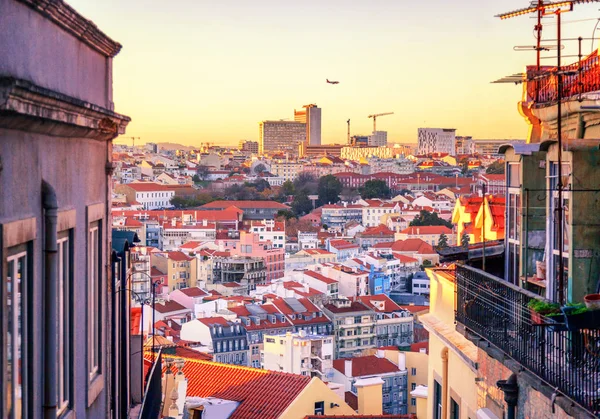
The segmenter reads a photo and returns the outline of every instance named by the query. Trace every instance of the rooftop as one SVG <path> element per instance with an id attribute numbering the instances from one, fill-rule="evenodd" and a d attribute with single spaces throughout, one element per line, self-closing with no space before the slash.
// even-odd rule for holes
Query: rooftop
<path id="1" fill-rule="evenodd" d="M 398 372 L 399 370 L 395 364 L 385 358 L 380 358 L 374 355 L 369 356 L 355 357 L 347 359 L 339 359 L 333 361 L 333 368 L 345 375 L 345 362 L 349 361 L 352 365 L 351 371 L 352 377 L 358 377 L 382 374 Z"/>

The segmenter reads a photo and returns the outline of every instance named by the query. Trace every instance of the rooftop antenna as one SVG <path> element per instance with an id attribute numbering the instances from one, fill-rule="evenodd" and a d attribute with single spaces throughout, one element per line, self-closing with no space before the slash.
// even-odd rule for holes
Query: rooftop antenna
<path id="1" fill-rule="evenodd" d="M 557 80 L 557 136 L 558 148 L 557 181 L 558 203 L 557 208 L 558 228 L 559 262 L 557 283 L 558 293 L 558 302 L 562 304 L 565 302 L 564 285 L 565 285 L 564 270 L 564 261 L 562 256 L 564 249 L 564 235 L 563 231 L 564 225 L 563 201 L 562 192 L 563 187 L 562 182 L 562 93 L 563 82 L 561 67 L 561 14 L 572 11 L 575 4 L 594 2 L 599 0 L 576 0 L 556 2 L 546 2 L 543 0 L 533 0 L 528 8 L 524 8 L 501 14 L 496 16 L 503 20 L 514 17 L 536 13 L 537 15 L 537 25 L 534 27 L 537 32 L 536 59 L 536 69 L 538 74 L 541 70 L 540 61 L 540 55 L 543 48 L 541 44 L 542 26 L 541 21 L 542 17 L 546 16 L 555 15 L 557 22 L 557 46 L 556 44 L 557 58 L 556 74 Z M 515 74 L 510 81 L 514 81 Z"/>

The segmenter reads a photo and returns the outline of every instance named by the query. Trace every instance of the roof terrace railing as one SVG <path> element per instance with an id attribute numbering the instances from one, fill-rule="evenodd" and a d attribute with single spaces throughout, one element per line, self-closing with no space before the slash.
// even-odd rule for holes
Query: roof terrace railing
<path id="1" fill-rule="evenodd" d="M 455 313 L 457 322 L 465 326 L 467 330 L 501 350 L 543 381 L 594 415 L 600 415 L 600 330 L 592 330 L 568 331 L 562 323 L 552 323 L 549 318 L 541 318 L 543 324 L 539 324 L 538 316 L 533 315 L 528 306 L 529 301 L 540 297 L 478 269 L 463 265 L 456 268 L 456 283 L 457 303 Z"/>
<path id="2" fill-rule="evenodd" d="M 570 65 L 560 67 L 560 73 L 562 76 L 562 90 L 561 98 L 566 99 L 572 98 L 587 93 L 600 91 L 600 62 L 597 50 L 587 57 L 577 62 Z M 552 104 L 558 100 L 558 67 L 544 67 L 539 72 L 532 67 L 529 67 L 527 73 L 527 101 L 531 101 L 541 105 Z"/>

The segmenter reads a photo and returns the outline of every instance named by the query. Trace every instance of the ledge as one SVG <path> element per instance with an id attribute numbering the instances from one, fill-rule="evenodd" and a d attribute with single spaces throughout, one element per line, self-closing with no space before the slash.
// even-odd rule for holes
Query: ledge
<path id="1" fill-rule="evenodd" d="M 106 141 L 125 133 L 125 128 L 131 119 L 107 109 L 33 84 L 24 80 L 7 77 L 0 77 L 0 127 L 35 132 L 52 136 L 90 138 Z"/>
<path id="2" fill-rule="evenodd" d="M 98 52 L 108 57 L 114 57 L 120 52 L 122 45 L 110 38 L 105 34 L 91 21 L 85 18 L 69 5 L 60 0 L 18 0 L 42 15 Z"/>

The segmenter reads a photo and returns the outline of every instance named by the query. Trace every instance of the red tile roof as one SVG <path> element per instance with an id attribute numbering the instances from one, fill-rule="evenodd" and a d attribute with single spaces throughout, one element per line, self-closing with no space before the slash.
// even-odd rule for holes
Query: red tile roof
<path id="1" fill-rule="evenodd" d="M 197 319 L 198 321 L 207 326 L 218 325 L 225 326 L 229 326 L 229 325 L 226 319 L 222 317 L 208 317 L 206 318 L 201 318 Z"/>
<path id="2" fill-rule="evenodd" d="M 188 249 L 192 250 L 202 245 L 202 242 L 198 241 L 190 241 L 180 246 L 180 249 Z"/>
<path id="3" fill-rule="evenodd" d="M 303 274 L 318 280 L 326 284 L 334 284 L 339 282 L 335 279 L 329 278 L 317 272 L 315 272 L 311 270 L 306 270 Z"/>
<path id="4" fill-rule="evenodd" d="M 410 239 L 396 241 L 392 246 L 392 252 L 409 252 L 421 254 L 434 254 L 436 253 L 431 245 L 418 238 L 408 238 Z"/>
<path id="5" fill-rule="evenodd" d="M 367 311 L 370 309 L 363 304 L 359 302 L 355 301 L 350 304 L 350 306 L 338 307 L 331 303 L 325 304 L 324 307 L 329 311 L 333 313 L 343 313 L 352 312 Z"/>
<path id="6" fill-rule="evenodd" d="M 342 250 L 349 249 L 357 248 L 359 247 L 357 244 L 351 243 L 345 240 L 341 239 L 337 240 L 331 240 L 330 243 L 330 247 L 332 247 L 338 250 Z"/>
<path id="7" fill-rule="evenodd" d="M 146 192 L 163 191 L 167 191 L 172 190 L 165 185 L 159 184 L 152 182 L 137 182 L 133 183 L 129 183 L 125 185 L 133 189 L 137 192 Z"/>
<path id="8" fill-rule="evenodd" d="M 444 234 L 452 234 L 452 230 L 445 226 L 413 226 L 405 229 L 400 232 L 408 235 L 424 235 L 437 234 L 435 235 Z"/>
<path id="9" fill-rule="evenodd" d="M 167 275 L 154 266 L 152 266 L 151 271 L 151 277 L 160 276 L 162 276 Z"/>
<path id="10" fill-rule="evenodd" d="M 368 307 L 378 312 L 386 313 L 399 312 L 403 309 L 391 299 L 391 298 L 384 294 L 377 294 L 379 295 L 362 296 L 354 297 L 353 300 L 361 302 Z M 383 304 L 382 309 L 378 309 L 381 305 L 381 301 Z"/>
<path id="11" fill-rule="evenodd" d="M 283 204 L 273 201 L 251 201 L 247 200 L 235 201 L 231 201 L 219 200 L 204 205 L 200 208 L 213 209 L 224 208 L 228 208 L 232 206 L 242 209 L 258 208 L 281 209 L 289 209 L 289 207 Z"/>
<path id="12" fill-rule="evenodd" d="M 279 372 L 205 361 L 187 359 L 182 369 L 187 380 L 187 397 L 213 397 L 240 402 L 240 404 L 230 417 L 230 419 L 277 419 L 301 393 L 310 381 L 310 377 Z"/>
<path id="13" fill-rule="evenodd" d="M 404 255 L 397 253 L 396 253 L 392 255 L 402 263 L 413 263 L 418 262 L 418 260 L 414 258 Z"/>
<path id="14" fill-rule="evenodd" d="M 310 255 L 334 255 L 333 253 L 323 249 L 304 249 L 303 251 Z"/>
<path id="15" fill-rule="evenodd" d="M 179 303 L 175 301 L 171 300 L 172 301 L 165 301 L 164 304 L 158 303 L 155 304 L 155 310 L 163 314 L 183 310 L 191 311 Z"/>
<path id="16" fill-rule="evenodd" d="M 210 295 L 205 291 L 198 287 L 188 287 L 190 288 L 185 288 L 178 290 L 180 291 L 185 295 L 189 297 L 202 297 Z"/>
<path id="17" fill-rule="evenodd" d="M 358 233 L 361 237 L 368 236 L 394 236 L 394 231 L 390 230 L 386 225 L 382 224 L 378 225 L 380 226 L 366 228 L 366 230 L 360 233 Z"/>
<path id="18" fill-rule="evenodd" d="M 420 342 L 411 344 L 410 347 L 410 351 L 413 352 L 420 352 L 421 349 L 425 349 L 426 351 L 424 352 L 428 353 L 429 347 L 429 342 L 427 341 L 423 342 Z"/>
<path id="19" fill-rule="evenodd" d="M 381 242 L 373 245 L 370 247 L 377 249 L 387 249 L 391 248 L 394 243 L 395 242 Z"/>
<path id="20" fill-rule="evenodd" d="M 285 315 L 293 325 L 315 324 L 322 323 L 329 323 L 330 321 L 320 309 L 316 306 L 307 298 L 303 297 L 296 300 L 307 310 L 303 312 L 297 312 L 288 305 L 282 297 L 276 297 L 271 302 L 266 304 L 266 305 L 270 304 L 276 307 L 278 311 Z M 313 317 L 313 313 L 318 313 L 321 312 L 321 318 L 317 315 Z M 305 319 L 303 315 L 310 315 L 310 319 Z M 294 320 L 289 316 L 295 315 Z M 299 314 L 303 316 L 298 317 Z"/>
<path id="21" fill-rule="evenodd" d="M 355 357 L 347 359 L 339 359 L 333 361 L 333 368 L 334 368 L 343 374 L 345 373 L 345 364 L 346 360 L 350 360 L 352 363 L 352 367 L 351 371 L 352 377 L 360 377 L 370 375 L 375 375 L 395 372 L 399 371 L 397 366 L 385 358 L 380 358 L 374 355 L 369 356 Z"/>
<path id="22" fill-rule="evenodd" d="M 168 257 L 168 259 L 178 262 L 185 261 L 190 261 L 194 258 L 189 256 L 188 257 L 185 253 L 178 251 L 172 251 L 174 252 L 169 252 L 167 253 Z"/>

